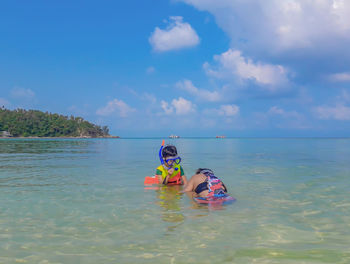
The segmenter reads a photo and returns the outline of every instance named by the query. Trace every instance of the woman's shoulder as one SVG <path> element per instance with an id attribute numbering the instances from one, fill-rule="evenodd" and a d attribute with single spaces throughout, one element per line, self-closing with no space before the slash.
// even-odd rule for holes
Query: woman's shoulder
<path id="1" fill-rule="evenodd" d="M 192 176 L 193 180 L 196 181 L 203 181 L 207 178 L 202 174 L 196 174 Z"/>

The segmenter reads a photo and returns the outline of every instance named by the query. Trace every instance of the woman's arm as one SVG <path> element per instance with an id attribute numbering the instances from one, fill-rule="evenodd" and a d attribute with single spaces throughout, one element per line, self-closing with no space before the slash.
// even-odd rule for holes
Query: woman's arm
<path id="1" fill-rule="evenodd" d="M 189 192 L 193 191 L 194 187 L 194 185 L 193 176 L 187 183 L 184 187 L 183 192 Z"/>
<path id="2" fill-rule="evenodd" d="M 194 192 L 186 192 L 186 194 L 193 202 L 192 198 L 193 200 L 193 198 L 199 196 Z"/>
<path id="3" fill-rule="evenodd" d="M 188 181 L 187 180 L 186 176 L 184 175 L 180 176 L 182 177 L 182 181 L 183 185 L 186 185 Z"/>

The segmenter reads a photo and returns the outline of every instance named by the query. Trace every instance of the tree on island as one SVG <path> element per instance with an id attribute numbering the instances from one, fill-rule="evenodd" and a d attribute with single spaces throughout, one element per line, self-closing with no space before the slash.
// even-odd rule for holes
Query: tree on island
<path id="1" fill-rule="evenodd" d="M 0 132 L 3 131 L 10 133 L 14 137 L 106 137 L 110 136 L 108 127 L 104 126 L 102 127 L 89 122 L 80 117 L 67 116 L 34 110 L 25 110 L 23 109 L 9 110 L 2 107 L 0 110 Z"/>

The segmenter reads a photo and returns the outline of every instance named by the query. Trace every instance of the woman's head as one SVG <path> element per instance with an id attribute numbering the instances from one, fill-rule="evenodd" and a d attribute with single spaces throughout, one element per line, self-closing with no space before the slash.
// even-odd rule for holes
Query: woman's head
<path id="1" fill-rule="evenodd" d="M 207 176 L 214 176 L 214 174 L 212 170 L 207 168 L 199 168 L 198 170 L 197 168 L 196 174 L 203 174 Z"/>

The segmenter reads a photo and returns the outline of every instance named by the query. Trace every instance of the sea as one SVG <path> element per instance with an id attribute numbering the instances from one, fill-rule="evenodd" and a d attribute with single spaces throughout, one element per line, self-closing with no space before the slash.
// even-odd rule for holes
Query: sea
<path id="1" fill-rule="evenodd" d="M 198 168 L 210 168 L 225 183 L 231 196 L 236 198 L 235 203 L 224 205 L 199 205 L 188 195 L 181 192 L 182 187 L 154 187 L 144 186 L 144 177 L 155 175 L 155 169 L 160 163 L 158 153 L 163 138 L 122 138 L 118 139 L 0 139 L 0 263 L 95 263 L 235 263 L 239 264 L 256 263 L 294 264 L 315 263 L 350 264 L 350 138 L 191 138 L 165 139 L 166 144 L 175 144 L 182 159 L 181 164 L 187 177 L 191 177 Z"/>

